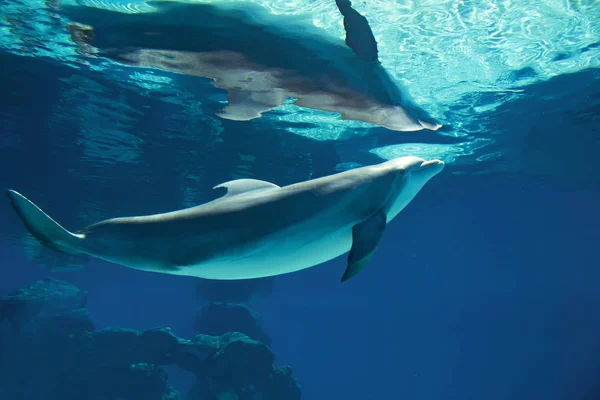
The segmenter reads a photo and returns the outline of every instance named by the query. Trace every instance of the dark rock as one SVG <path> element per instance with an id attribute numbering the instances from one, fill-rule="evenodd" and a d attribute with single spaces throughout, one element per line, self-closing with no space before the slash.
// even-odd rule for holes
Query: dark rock
<path id="1" fill-rule="evenodd" d="M 213 393 L 212 389 L 211 380 L 204 378 L 205 379 L 199 378 L 193 386 L 187 394 L 188 400 L 219 400 L 216 393 Z"/>
<path id="2" fill-rule="evenodd" d="M 94 324 L 92 320 L 91 315 L 87 309 L 79 308 L 81 309 L 75 309 L 61 313 L 42 319 L 41 318 L 36 322 L 41 325 L 45 320 L 46 326 L 45 328 L 48 333 L 53 333 L 57 335 L 72 334 L 83 332 L 89 332 L 94 330 Z"/>
<path id="3" fill-rule="evenodd" d="M 108 328 L 96 331 L 85 305 L 85 293 L 62 281 L 47 279 L 30 285 L 3 299 L 0 305 L 1 312 L 16 329 L 0 331 L 0 400 L 59 400 L 75 398 L 83 400 L 176 400 L 180 396 L 169 386 L 167 374 L 160 366 L 174 364 L 195 374 L 197 381 L 188 396 L 188 400 L 222 400 L 226 399 L 249 400 L 295 400 L 300 398 L 300 389 L 289 368 L 273 368 L 274 356 L 267 345 L 238 332 L 214 336 L 201 334 L 188 341 L 177 337 L 167 328 L 156 328 L 141 332 L 132 329 Z"/>
<path id="4" fill-rule="evenodd" d="M 214 335 L 220 335 L 230 332 L 240 332 L 255 340 L 259 341 L 269 346 L 271 345 L 271 338 L 267 335 L 259 324 L 256 318 L 249 309 L 242 305 L 240 305 L 212 302 L 203 307 L 196 320 L 196 329 L 203 334 Z"/>
<path id="5" fill-rule="evenodd" d="M 274 400 L 278 399 L 295 400 L 300 400 L 301 396 L 301 389 L 289 366 L 280 367 L 274 368 L 269 378 L 269 383 L 266 387 L 262 388 L 264 391 L 264 395 L 263 400 Z"/>
<path id="6" fill-rule="evenodd" d="M 104 367 L 104 370 L 97 370 L 95 374 L 103 379 L 95 379 L 89 382 L 90 391 L 96 398 L 117 399 L 172 400 L 178 399 L 178 393 L 168 386 L 167 380 L 168 378 L 166 372 L 161 368 L 154 365 L 143 363 L 138 363 L 125 366 L 117 366 Z"/>
<path id="7" fill-rule="evenodd" d="M 237 387 L 241 387 L 266 381 L 273 367 L 274 356 L 270 349 L 265 345 L 259 342 L 255 341 L 240 333 L 229 333 L 221 336 L 220 339 L 218 349 L 208 361 L 209 367 L 209 377 L 221 381 L 226 381 L 230 384 Z"/>
<path id="8" fill-rule="evenodd" d="M 192 341 L 186 340 L 180 340 L 181 345 L 178 352 L 175 353 L 173 359 L 175 364 L 182 368 L 194 373 L 197 377 L 201 377 L 205 376 L 209 373 L 207 360 L 217 351 L 219 339 L 220 338 L 206 335 L 197 335 Z"/>
<path id="9" fill-rule="evenodd" d="M 94 358 L 98 365 L 125 366 L 138 362 L 142 362 L 144 357 L 139 351 L 138 346 L 140 334 L 137 330 L 118 328 L 106 328 L 93 333 L 94 341 Z"/>
<path id="10" fill-rule="evenodd" d="M 5 297 L 2 302 L 2 315 L 11 321 L 15 329 L 23 329 L 30 321 L 39 317 L 45 317 L 54 316 L 69 312 L 76 309 L 80 309 L 85 307 L 87 300 L 87 293 L 68 283 L 50 278 L 46 278 L 35 282 L 28 286 L 18 289 L 15 293 Z"/>
<path id="11" fill-rule="evenodd" d="M 142 332 L 139 338 L 139 352 L 144 355 L 146 362 L 161 365 L 174 364 L 174 355 L 178 353 L 185 342 L 174 335 L 170 329 L 164 327 L 162 328 L 156 328 Z"/>
<path id="12" fill-rule="evenodd" d="M 158 365 L 140 364 L 142 358 L 151 359 L 153 352 L 145 353 L 143 335 L 137 331 L 127 330 L 106 330 L 95 332 L 89 312 L 85 309 L 86 293 L 67 283 L 52 279 L 45 279 L 22 288 L 2 300 L 2 314 L 14 328 L 10 331 L 3 330 L 0 346 L 0 400 L 59 400 L 75 398 L 82 400 L 175 400 L 179 396 L 167 383 L 166 373 Z M 164 345 L 158 351 L 163 351 Z"/>

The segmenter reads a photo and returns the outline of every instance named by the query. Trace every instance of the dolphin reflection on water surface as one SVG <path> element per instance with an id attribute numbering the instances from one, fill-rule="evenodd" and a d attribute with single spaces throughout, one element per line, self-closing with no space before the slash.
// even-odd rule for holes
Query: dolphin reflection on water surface
<path id="1" fill-rule="evenodd" d="M 366 18 L 353 9 L 349 0 L 337 0 L 336 4 L 343 17 L 346 34 L 346 42 L 331 36 L 325 36 L 322 31 L 292 16 L 272 15 L 259 5 L 240 2 L 184 3 L 169 1 L 151 1 L 146 3 L 155 9 L 149 12 L 127 13 L 85 6 L 65 6 L 61 12 L 71 20 L 70 29 L 72 39 L 81 46 L 80 50 L 92 56 L 101 56 L 123 64 L 144 67 L 153 67 L 174 72 L 211 79 L 215 86 L 227 92 L 227 104 L 219 114 L 222 118 L 243 121 L 260 117 L 263 113 L 282 105 L 288 99 L 294 99 L 296 105 L 340 114 L 342 119 L 361 121 L 398 131 L 436 130 L 441 126 L 400 87 L 379 62 L 377 44 Z"/>

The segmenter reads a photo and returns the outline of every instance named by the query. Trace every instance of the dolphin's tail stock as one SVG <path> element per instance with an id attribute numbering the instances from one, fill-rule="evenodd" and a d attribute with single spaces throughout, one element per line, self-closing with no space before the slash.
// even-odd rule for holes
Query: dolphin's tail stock
<path id="1" fill-rule="evenodd" d="M 80 255 L 84 254 L 77 249 L 81 247 L 81 243 L 84 239 L 84 235 L 71 233 L 56 222 L 32 202 L 18 192 L 12 190 L 8 190 L 7 195 L 14 209 L 21 219 L 31 235 L 39 241 L 39 243 L 46 247 L 68 255 Z"/>

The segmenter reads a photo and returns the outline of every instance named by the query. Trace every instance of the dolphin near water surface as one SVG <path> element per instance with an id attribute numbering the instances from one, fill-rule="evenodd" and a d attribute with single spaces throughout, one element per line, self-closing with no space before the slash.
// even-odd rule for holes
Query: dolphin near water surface
<path id="1" fill-rule="evenodd" d="M 312 267 L 349 252 L 347 267 L 341 281 L 347 280 L 362 270 L 369 262 L 387 225 L 416 195 L 427 182 L 444 168 L 444 162 L 437 160 L 426 161 L 421 158 L 408 156 L 282 187 L 263 181 L 251 179 L 232 180 L 214 187 L 228 190 L 222 197 L 195 207 L 154 215 L 115 218 L 96 223 L 74 233 L 67 231 L 24 196 L 13 190 L 7 192 L 10 202 L 29 232 L 43 245 L 67 254 L 85 254 L 133 269 L 222 280 L 247 279 L 279 275 Z"/>
<path id="2" fill-rule="evenodd" d="M 342 14 L 346 36 L 345 42 L 293 16 L 272 15 L 259 5 L 240 2 L 191 3 L 170 1 L 147 1 L 154 11 L 129 13 L 78 5 L 61 7 L 61 13 L 73 22 L 68 26 L 72 40 L 79 45 L 79 52 L 92 57 L 104 57 L 125 65 L 154 68 L 211 79 L 213 85 L 227 92 L 227 104 L 218 114 L 221 118 L 239 121 L 252 120 L 292 99 L 296 105 L 340 114 L 342 119 L 366 122 L 398 131 L 436 130 L 442 126 L 413 100 L 406 89 L 393 79 L 379 61 L 377 43 L 366 18 L 353 9 L 350 0 L 336 0 L 337 9 Z"/>

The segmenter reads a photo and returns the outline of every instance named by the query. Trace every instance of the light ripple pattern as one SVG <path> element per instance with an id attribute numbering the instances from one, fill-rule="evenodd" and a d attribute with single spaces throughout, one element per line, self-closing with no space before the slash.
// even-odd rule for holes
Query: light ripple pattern
<path id="1" fill-rule="evenodd" d="M 401 83 L 407 86 L 415 100 L 452 129 L 439 133 L 465 140 L 459 145 L 442 145 L 414 148 L 451 160 L 475 154 L 473 161 L 490 159 L 474 152 L 482 145 L 477 136 L 485 133 L 483 124 L 475 122 L 478 114 L 488 113 L 519 97 L 518 89 L 561 75 L 600 67 L 600 2 L 596 0 L 409 0 L 370 0 L 366 2 L 353 1 L 354 7 L 368 19 L 378 43 L 380 59 L 385 68 Z M 90 68 L 110 74 L 121 67 L 105 60 L 93 62 L 77 53 L 77 48 L 71 41 L 66 26 L 70 22 L 63 18 L 54 2 L 38 0 L 9 1 L 0 8 L 0 49 L 24 56 L 52 58 L 76 68 Z M 240 7 L 249 2 L 260 4 L 273 15 L 293 15 L 322 30 L 323 34 L 344 39 L 342 19 L 332 0 L 238 0 L 235 4 Z M 348 131 L 360 132 L 363 127 L 347 121 L 341 121 L 337 115 L 323 116 L 322 112 L 305 109 L 301 114 L 291 106 L 266 115 L 282 123 L 292 133 L 318 140 L 338 140 L 344 138 Z M 154 8 L 144 1 L 92 0 L 67 0 L 59 3 L 104 8 L 126 13 L 152 12 Z M 171 80 L 148 79 L 147 74 L 127 73 L 130 82 L 152 91 L 175 86 Z M 135 161 L 138 139 L 123 138 L 113 143 L 121 151 L 127 146 L 124 161 Z M 409 149 L 406 144 L 391 150 L 372 149 L 378 155 L 400 154 Z M 89 157 L 99 157 L 100 151 L 89 148 Z M 216 3 L 220 0 L 186 0 L 190 2 Z M 173 95 L 175 99 L 189 98 L 193 101 L 194 96 Z M 485 97 L 491 93 L 503 93 L 503 96 Z M 185 93 L 185 88 L 177 88 L 178 92 Z"/>

